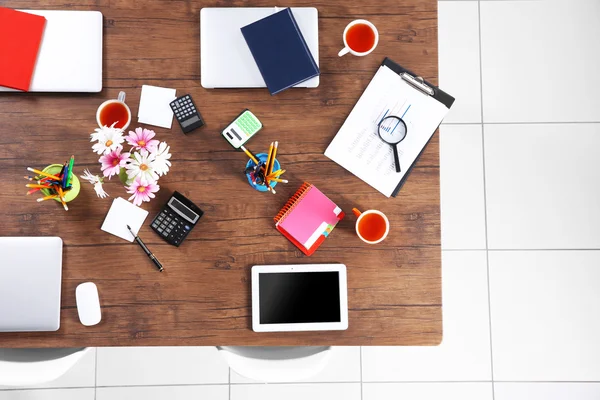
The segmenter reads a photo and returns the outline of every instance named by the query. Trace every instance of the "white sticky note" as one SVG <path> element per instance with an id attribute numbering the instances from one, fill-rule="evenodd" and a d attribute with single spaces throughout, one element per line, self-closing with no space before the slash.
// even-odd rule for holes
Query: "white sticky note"
<path id="1" fill-rule="evenodd" d="M 147 85 L 143 85 L 142 87 L 138 113 L 138 122 L 165 128 L 172 128 L 173 113 L 169 104 L 176 98 L 176 89 L 165 88 Z"/>
<path id="2" fill-rule="evenodd" d="M 144 222 L 148 214 L 148 212 L 122 198 L 118 198 L 114 199 L 101 228 L 104 231 L 119 237 L 133 243 L 134 238 L 127 228 L 128 224 L 136 235 L 137 234 Z"/>

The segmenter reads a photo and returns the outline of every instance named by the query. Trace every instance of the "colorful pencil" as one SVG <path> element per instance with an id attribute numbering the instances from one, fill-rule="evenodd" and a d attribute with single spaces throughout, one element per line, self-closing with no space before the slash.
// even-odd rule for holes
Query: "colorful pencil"
<path id="1" fill-rule="evenodd" d="M 270 181 L 278 182 L 283 183 L 288 183 L 288 180 L 276 178 L 269 178 Z"/>
<path id="2" fill-rule="evenodd" d="M 66 188 L 67 184 L 66 183 L 67 178 L 69 161 L 66 161 L 64 164 L 62 169 L 59 175 L 61 179 L 60 180 L 60 184 L 63 189 Z"/>
<path id="3" fill-rule="evenodd" d="M 74 155 L 72 155 L 70 159 L 68 170 L 68 173 L 66 185 L 69 186 L 71 185 L 72 177 L 73 173 Z"/>
<path id="4" fill-rule="evenodd" d="M 273 176 L 277 175 L 277 176 L 282 174 L 286 172 L 286 170 L 279 169 L 279 170 L 273 172 L 269 175 Z"/>
<path id="5" fill-rule="evenodd" d="M 269 148 L 268 157 L 265 166 L 265 181 L 267 186 L 269 186 L 269 183 L 268 178 L 269 172 L 273 158 L 274 147 L 274 143 L 272 142 Z"/>
<path id="6" fill-rule="evenodd" d="M 273 149 L 272 158 L 269 167 L 268 171 L 266 172 L 267 176 L 271 174 L 275 163 L 276 155 L 278 147 L 278 141 L 275 141 Z"/>
<path id="7" fill-rule="evenodd" d="M 24 179 L 34 182 L 33 181 L 40 183 L 46 183 L 49 181 L 53 181 L 53 180 L 47 177 L 31 176 L 24 176 Z M 58 179 L 58 177 L 55 177 L 55 179 Z"/>
<path id="8" fill-rule="evenodd" d="M 58 195 L 63 206 L 66 212 L 67 210 L 68 212 L 68 207 L 65 201 L 64 197 L 64 193 L 60 185 L 57 185 L 57 189 Z"/>
<path id="9" fill-rule="evenodd" d="M 26 184 L 25 186 L 29 188 L 47 188 L 49 189 L 53 187 L 49 185 L 33 184 Z"/>
<path id="10" fill-rule="evenodd" d="M 283 174 L 272 174 L 266 177 L 267 178 L 270 180 L 275 179 L 281 179 L 281 175 Z"/>
<path id="11" fill-rule="evenodd" d="M 45 200 L 53 199 L 59 196 L 55 194 L 56 195 L 49 195 L 42 198 L 38 198 L 37 201 L 38 202 L 47 201 Z"/>
<path id="12" fill-rule="evenodd" d="M 60 177 L 58 177 L 36 169 L 28 167 L 27 170 L 31 172 L 34 172 L 35 174 L 44 176 L 53 180 L 60 180 Z"/>
<path id="13" fill-rule="evenodd" d="M 265 173 L 267 172 L 270 164 L 273 151 L 274 143 L 272 142 L 269 147 L 267 159 L 265 165 Z"/>
<path id="14" fill-rule="evenodd" d="M 247 149 L 243 146 L 240 146 L 240 147 L 249 158 L 257 165 L 259 164 L 259 162 L 255 156 Z"/>

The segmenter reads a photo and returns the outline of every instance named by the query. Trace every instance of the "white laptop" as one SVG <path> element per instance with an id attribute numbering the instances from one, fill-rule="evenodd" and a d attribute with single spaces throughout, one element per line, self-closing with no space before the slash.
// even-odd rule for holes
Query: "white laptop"
<path id="1" fill-rule="evenodd" d="M 19 10 L 29 13 L 44 16 L 47 20 L 29 92 L 100 92 L 102 88 L 102 50 L 103 16 L 99 11 L 68 11 L 46 10 Z M 0 86 L 0 91 L 17 91 L 12 89 Z"/>
<path id="2" fill-rule="evenodd" d="M 57 331 L 60 325 L 60 313 L 62 266 L 62 240 L 58 237 L 0 237 L 0 332 Z"/>
<path id="3" fill-rule="evenodd" d="M 200 12 L 200 45 L 201 85 L 205 88 L 253 88 L 266 87 L 265 83 L 241 32 L 242 27 L 261 19 L 283 9 L 276 7 L 238 7 L 234 8 L 203 8 Z M 313 7 L 291 7 L 292 12 L 315 61 L 319 66 L 318 25 L 318 10 Z M 295 86 L 313 88 L 319 86 L 319 77 L 317 76 Z"/>

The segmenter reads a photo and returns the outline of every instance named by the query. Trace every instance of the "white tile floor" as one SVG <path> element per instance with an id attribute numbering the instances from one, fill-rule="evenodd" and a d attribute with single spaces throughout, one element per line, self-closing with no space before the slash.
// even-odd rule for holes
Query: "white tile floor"
<path id="1" fill-rule="evenodd" d="M 600 2 L 596 0 L 524 1 L 463 0 L 439 3 L 440 85 L 458 98 L 441 131 L 441 161 L 444 339 L 439 347 L 338 348 L 325 372 L 305 383 L 268 385 L 253 383 L 231 372 L 213 348 L 182 348 L 102 349 L 92 352 L 65 376 L 47 387 L 0 391 L 0 400 L 152 400 L 156 399 L 267 400 L 275 399 L 418 400 L 585 400 L 600 399 L 600 153 L 600 47 Z"/>

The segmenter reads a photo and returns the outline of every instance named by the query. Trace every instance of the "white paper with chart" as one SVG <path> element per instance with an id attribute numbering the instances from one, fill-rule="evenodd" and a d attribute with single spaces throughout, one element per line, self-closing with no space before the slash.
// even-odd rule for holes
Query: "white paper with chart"
<path id="1" fill-rule="evenodd" d="M 326 150 L 325 155 L 388 197 L 392 195 L 396 188 L 425 146 L 449 110 L 444 104 L 410 85 L 398 74 L 383 64 L 379 69 L 342 126 Z M 401 168 L 401 172 L 396 172 L 392 147 L 381 139 L 378 132 L 378 124 L 384 118 L 391 115 L 399 117 L 405 122 L 407 129 L 406 136 L 397 146 Z"/>

